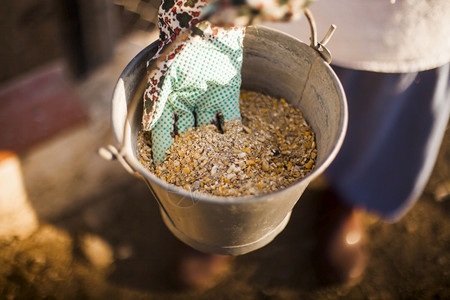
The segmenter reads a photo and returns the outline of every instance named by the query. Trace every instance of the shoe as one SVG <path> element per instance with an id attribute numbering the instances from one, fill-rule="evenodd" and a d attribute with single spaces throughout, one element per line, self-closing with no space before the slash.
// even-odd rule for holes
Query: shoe
<path id="1" fill-rule="evenodd" d="M 317 219 L 315 226 L 317 241 L 313 257 L 313 262 L 318 275 L 317 278 L 320 285 L 347 284 L 352 284 L 356 282 L 361 278 L 366 266 L 366 255 L 364 247 L 364 239 L 363 212 L 346 205 L 336 194 L 331 191 L 327 191 L 319 202 L 319 206 L 317 212 Z"/>
<path id="2" fill-rule="evenodd" d="M 203 291 L 212 288 L 225 279 L 232 269 L 234 257 L 225 255 L 208 254 L 198 251 L 187 246 L 183 246 L 180 253 L 177 273 L 178 281 L 182 289 L 187 290 Z"/>

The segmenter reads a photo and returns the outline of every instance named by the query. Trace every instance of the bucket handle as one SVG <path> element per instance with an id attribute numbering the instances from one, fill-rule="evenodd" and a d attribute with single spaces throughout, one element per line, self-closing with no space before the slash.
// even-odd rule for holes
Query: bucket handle
<path id="1" fill-rule="evenodd" d="M 315 22 L 313 16 L 311 12 L 308 8 L 304 8 L 304 13 L 308 21 L 310 28 L 311 35 L 310 40 L 310 47 L 317 51 L 320 55 L 328 64 L 331 63 L 332 57 L 330 52 L 325 46 L 329 41 L 334 33 L 336 29 L 336 25 L 332 24 L 322 40 L 323 41 L 317 42 L 317 31 Z"/>

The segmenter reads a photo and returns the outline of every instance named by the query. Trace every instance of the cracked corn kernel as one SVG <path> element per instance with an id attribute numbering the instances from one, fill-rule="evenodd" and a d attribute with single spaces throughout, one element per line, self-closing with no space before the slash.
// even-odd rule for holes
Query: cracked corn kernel
<path id="1" fill-rule="evenodd" d="M 246 160 L 245 163 L 249 166 L 255 165 L 255 161 L 253 160 Z"/>
<path id="2" fill-rule="evenodd" d="M 190 129 L 175 138 L 175 142 L 168 151 L 166 159 L 162 163 L 155 165 L 152 160 L 150 134 L 143 132 L 139 133 L 137 152 L 140 162 L 152 172 L 162 179 L 196 193 L 206 193 L 219 196 L 236 196 L 255 195 L 269 193 L 285 187 L 306 176 L 314 167 L 317 154 L 314 133 L 304 119 L 300 111 L 290 105 L 285 101 L 259 93 L 248 91 L 242 91 L 240 101 L 242 121 L 232 120 L 224 123 L 224 134 L 220 133 L 214 125 L 208 125 Z"/>

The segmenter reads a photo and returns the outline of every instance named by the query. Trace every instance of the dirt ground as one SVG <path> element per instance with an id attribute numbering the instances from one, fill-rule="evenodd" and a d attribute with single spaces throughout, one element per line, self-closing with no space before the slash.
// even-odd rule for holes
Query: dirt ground
<path id="1" fill-rule="evenodd" d="M 133 179 L 118 189 L 104 191 L 82 207 L 48 223 L 42 223 L 38 231 L 26 240 L 0 243 L 0 299 L 7 299 L 351 299 L 450 299 L 450 228 L 448 220 L 450 211 L 449 187 L 450 173 L 450 130 L 447 130 L 445 141 L 431 179 L 424 194 L 412 210 L 399 223 L 387 224 L 367 216 L 367 248 L 370 258 L 366 272 L 359 283 L 351 287 L 343 286 L 320 287 L 316 285 L 315 272 L 309 258 L 309 252 L 314 241 L 308 222 L 315 198 L 321 193 L 323 186 L 320 182 L 313 183 L 307 190 L 294 210 L 291 220 L 285 230 L 268 246 L 248 254 L 236 257 L 232 271 L 215 288 L 199 293 L 179 290 L 173 279 L 176 268 L 176 255 L 181 243 L 167 230 L 160 217 L 157 206 L 143 182 Z"/>
<path id="2" fill-rule="evenodd" d="M 65 191 L 55 186 L 29 186 L 31 199 L 39 215 L 45 215 L 38 230 L 28 240 L 0 241 L 0 299 L 245 299 L 450 299 L 450 129 L 447 130 L 439 158 L 427 187 L 420 200 L 402 220 L 394 224 L 388 224 L 367 216 L 367 250 L 370 259 L 364 275 L 357 284 L 350 286 L 318 286 L 310 255 L 315 239 L 311 232 L 311 219 L 314 209 L 314 202 L 325 187 L 319 180 L 310 185 L 296 206 L 285 230 L 269 245 L 251 253 L 236 257 L 231 272 L 214 288 L 201 292 L 182 291 L 173 279 L 178 265 L 176 258 L 182 245 L 168 230 L 163 223 L 156 203 L 144 183 L 121 170 L 120 177 L 127 178 L 113 188 L 107 187 L 105 179 L 97 181 L 74 174 L 77 185 L 66 185 L 72 189 Z M 100 106 L 109 105 L 111 90 L 102 80 L 91 84 L 96 93 L 85 97 L 92 102 L 93 97 L 105 99 L 94 104 Z M 63 201 L 53 195 L 63 192 L 73 194 L 72 198 L 84 198 L 61 214 L 53 213 Z M 93 173 L 102 160 L 93 153 L 94 158 L 76 157 L 78 164 L 85 162 L 96 165 L 88 172 Z M 108 74 L 107 83 L 113 85 L 119 73 L 106 69 L 102 74 Z M 104 130 L 94 126 L 87 129 L 99 136 L 109 129 L 108 123 L 102 122 L 108 125 Z M 96 193 L 86 193 L 89 183 Z M 50 189 L 57 190 L 52 196 Z"/>

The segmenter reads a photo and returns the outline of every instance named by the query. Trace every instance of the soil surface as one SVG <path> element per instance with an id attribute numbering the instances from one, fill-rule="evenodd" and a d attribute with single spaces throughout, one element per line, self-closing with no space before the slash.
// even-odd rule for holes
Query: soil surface
<path id="1" fill-rule="evenodd" d="M 308 221 L 314 210 L 314 201 L 323 191 L 324 185 L 319 181 L 312 183 L 295 208 L 290 221 L 285 230 L 271 243 L 262 249 L 235 258 L 232 270 L 214 288 L 200 292 L 181 290 L 176 283 L 177 255 L 183 246 L 167 229 L 161 219 L 157 205 L 144 183 L 136 179 L 115 190 L 102 191 L 84 206 L 48 223 L 42 223 L 38 231 L 26 240 L 0 243 L 0 299 L 7 299 L 354 299 L 450 299 L 450 226 L 448 221 L 450 212 L 449 184 L 450 178 L 450 130 L 447 131 L 438 161 L 426 190 L 419 201 L 402 220 L 394 224 L 388 224 L 367 216 L 367 249 L 370 259 L 365 273 L 359 282 L 351 286 L 319 286 L 309 256 L 314 241 Z"/>

